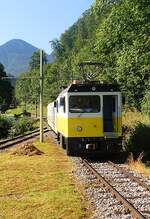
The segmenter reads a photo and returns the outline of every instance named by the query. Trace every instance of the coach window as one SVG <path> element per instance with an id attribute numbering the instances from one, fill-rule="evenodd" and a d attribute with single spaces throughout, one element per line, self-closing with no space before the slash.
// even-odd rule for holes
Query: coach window
<path id="1" fill-rule="evenodd" d="M 60 100 L 60 107 L 63 107 L 63 112 L 65 113 L 66 112 L 66 108 L 65 97 L 61 97 Z"/>
<path id="2" fill-rule="evenodd" d="M 58 99 L 56 102 L 56 107 L 58 113 Z"/>
<path id="3" fill-rule="evenodd" d="M 80 96 L 70 96 L 69 101 L 69 112 L 74 113 L 96 113 L 100 112 L 100 96 L 96 95 L 82 95 Z"/>

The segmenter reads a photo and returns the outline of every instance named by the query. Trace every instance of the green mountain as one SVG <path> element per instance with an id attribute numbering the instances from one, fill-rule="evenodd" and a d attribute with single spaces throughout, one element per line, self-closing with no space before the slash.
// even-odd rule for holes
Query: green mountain
<path id="1" fill-rule="evenodd" d="M 1 62 L 4 66 L 7 73 L 12 75 L 17 76 L 22 72 L 24 72 L 28 70 L 28 64 L 31 57 L 34 52 L 38 50 L 39 49 L 30 44 L 22 40 L 18 39 L 13 39 L 0 46 L 0 64 Z M 46 57 L 48 59 L 50 63 L 53 59 L 52 55 Z"/>

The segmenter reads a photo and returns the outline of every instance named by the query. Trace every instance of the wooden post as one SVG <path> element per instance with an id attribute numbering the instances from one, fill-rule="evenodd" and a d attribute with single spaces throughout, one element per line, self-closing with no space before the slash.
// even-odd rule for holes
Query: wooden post
<path id="1" fill-rule="evenodd" d="M 43 50 L 40 50 L 40 142 L 42 143 L 44 139 L 43 138 Z"/>

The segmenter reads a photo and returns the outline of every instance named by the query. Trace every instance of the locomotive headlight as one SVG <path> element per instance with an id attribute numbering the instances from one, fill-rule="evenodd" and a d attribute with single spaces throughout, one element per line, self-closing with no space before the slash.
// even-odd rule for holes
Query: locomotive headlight
<path id="1" fill-rule="evenodd" d="M 92 91 L 96 91 L 96 87 L 93 86 L 92 89 Z"/>
<path id="2" fill-rule="evenodd" d="M 82 131 L 82 127 L 81 126 L 77 126 L 76 129 L 76 131 L 81 132 Z"/>

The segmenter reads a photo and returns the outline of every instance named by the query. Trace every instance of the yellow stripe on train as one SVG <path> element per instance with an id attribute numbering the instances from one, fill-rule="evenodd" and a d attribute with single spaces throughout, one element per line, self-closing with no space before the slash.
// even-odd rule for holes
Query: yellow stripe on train
<path id="1" fill-rule="evenodd" d="M 56 123 L 57 131 L 63 135 L 63 136 L 68 138 L 69 137 L 104 137 L 103 126 L 103 119 L 99 117 L 91 118 L 67 118 L 59 116 L 57 116 Z M 119 119 L 114 119 L 114 132 L 117 132 L 118 136 L 121 136 L 121 118 L 117 118 Z"/>

